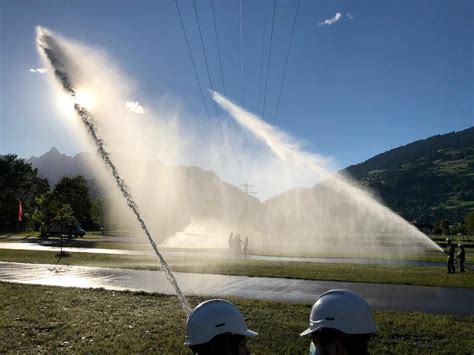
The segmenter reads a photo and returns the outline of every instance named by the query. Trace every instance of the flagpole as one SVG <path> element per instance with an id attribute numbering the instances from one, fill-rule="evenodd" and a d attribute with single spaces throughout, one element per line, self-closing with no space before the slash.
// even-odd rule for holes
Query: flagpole
<path id="1" fill-rule="evenodd" d="M 18 211 L 16 227 L 16 232 L 18 235 L 19 227 L 19 223 L 22 219 L 23 213 L 22 201 L 20 199 L 18 206 Z"/>
<path id="2" fill-rule="evenodd" d="M 18 206 L 18 211 L 16 221 L 16 234 L 18 234 L 19 224 L 20 207 L 20 200 Z"/>

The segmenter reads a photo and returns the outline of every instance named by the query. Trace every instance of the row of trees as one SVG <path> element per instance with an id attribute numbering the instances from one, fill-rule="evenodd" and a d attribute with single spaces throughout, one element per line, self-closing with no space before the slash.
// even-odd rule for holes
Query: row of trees
<path id="1" fill-rule="evenodd" d="M 14 154 L 8 154 L 0 157 L 0 208 L 0 230 L 6 232 L 27 229 L 45 231 L 49 225 L 60 222 L 70 224 L 78 222 L 86 229 L 102 228 L 104 224 L 104 202 L 100 199 L 91 200 L 86 180 L 82 176 L 62 177 L 51 191 L 48 181 L 37 176 L 37 170 Z M 21 201 L 24 213 L 20 223 L 18 217 L 19 201 Z"/>
<path id="2" fill-rule="evenodd" d="M 51 191 L 47 180 L 38 177 L 36 169 L 22 159 L 13 154 L 0 155 L 0 232 L 10 232 L 27 229 L 39 230 L 44 232 L 50 224 L 64 223 L 71 224 L 77 222 L 86 229 L 94 229 L 103 228 L 105 223 L 105 212 L 108 208 L 102 199 L 91 199 L 87 183 L 83 176 L 63 176 Z M 418 226 L 421 230 L 428 228 L 430 233 L 455 235 L 460 233 L 474 235 L 474 210 L 464 218 L 464 223 L 453 224 L 444 218 L 433 225 L 425 226 Z M 22 221 L 18 224 L 18 215 L 19 201 L 22 201 L 24 213 Z"/>
<path id="3" fill-rule="evenodd" d="M 474 235 L 474 211 L 472 211 L 466 215 L 464 219 L 464 223 L 452 224 L 447 220 L 445 219 L 439 221 L 434 225 L 433 232 L 436 234 L 457 235 L 458 234 Z"/>
<path id="4" fill-rule="evenodd" d="M 49 185 L 47 179 L 42 179 L 37 176 L 37 170 L 32 168 L 32 166 L 13 154 L 7 154 L 0 157 L 0 230 L 5 231 L 14 231 L 18 226 L 18 211 L 19 201 L 22 201 L 23 205 L 25 211 L 32 211 L 35 205 L 35 201 L 36 197 L 49 191 Z M 26 219 L 28 214 L 24 214 Z"/>
<path id="5" fill-rule="evenodd" d="M 63 176 L 52 190 L 39 195 L 35 199 L 35 207 L 31 219 L 34 224 L 34 229 L 39 229 L 42 233 L 46 230 L 48 226 L 54 223 L 61 222 L 68 224 L 78 223 L 86 229 L 95 229 L 103 226 L 103 204 L 100 199 L 91 200 L 87 183 L 83 176 Z"/>

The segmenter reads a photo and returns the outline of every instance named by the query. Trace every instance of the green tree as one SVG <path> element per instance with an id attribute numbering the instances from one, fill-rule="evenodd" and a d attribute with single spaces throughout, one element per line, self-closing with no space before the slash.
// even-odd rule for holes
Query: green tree
<path id="1" fill-rule="evenodd" d="M 466 215 L 465 220 L 465 232 L 471 235 L 474 235 L 474 211 L 472 211 Z"/>
<path id="2" fill-rule="evenodd" d="M 438 234 L 450 234 L 450 223 L 446 219 L 442 219 L 444 220 L 438 221 L 435 225 L 435 232 Z"/>
<path id="3" fill-rule="evenodd" d="M 46 232 L 47 228 L 47 210 L 46 206 L 50 193 L 46 193 L 40 195 L 35 198 L 35 208 L 32 217 L 33 222 L 37 225 L 39 230 L 42 234 Z"/>
<path id="4" fill-rule="evenodd" d="M 36 197 L 35 202 L 36 203 L 34 213 L 33 211 L 32 218 L 41 233 L 45 233 L 49 226 L 57 222 L 56 217 L 62 205 L 58 201 L 54 200 L 52 192 L 47 192 Z"/>
<path id="5" fill-rule="evenodd" d="M 24 220 L 21 225 L 24 226 L 28 223 L 28 219 L 35 206 L 35 198 L 39 195 L 48 191 L 49 187 L 48 180 L 37 177 L 37 170 L 13 153 L 12 154 L 0 155 L 0 230 L 7 231 L 12 231 L 16 229 L 18 216 L 18 209 L 19 201 L 22 201 L 24 213 Z"/>
<path id="6" fill-rule="evenodd" d="M 92 202 L 91 209 L 90 213 L 92 222 L 94 223 L 96 227 L 103 228 L 104 228 L 105 224 L 105 207 L 106 209 L 105 202 L 101 199 L 97 198 Z"/>
<path id="7" fill-rule="evenodd" d="M 66 253 L 63 253 L 63 235 L 62 233 L 65 228 L 74 224 L 78 222 L 74 216 L 74 212 L 69 204 L 65 204 L 61 206 L 57 206 L 53 220 L 53 221 L 59 224 L 61 229 L 60 250 L 60 256 L 66 256 Z"/>
<path id="8" fill-rule="evenodd" d="M 60 206 L 56 211 L 53 221 L 56 222 L 62 226 L 60 227 L 70 226 L 76 223 L 77 223 L 77 221 L 74 215 L 74 213 L 70 205 L 67 204 Z"/>
<path id="9" fill-rule="evenodd" d="M 84 177 L 79 175 L 80 176 L 65 176 L 60 179 L 53 190 L 51 196 L 51 204 L 59 206 L 70 205 L 74 216 L 83 227 L 90 228 L 92 223 L 90 214 L 92 205 L 89 193 L 89 189 L 85 180 Z"/>

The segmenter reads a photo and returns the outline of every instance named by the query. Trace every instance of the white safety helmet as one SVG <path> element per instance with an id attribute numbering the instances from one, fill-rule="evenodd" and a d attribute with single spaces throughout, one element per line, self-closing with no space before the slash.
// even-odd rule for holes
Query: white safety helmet
<path id="1" fill-rule="evenodd" d="M 237 307 L 228 301 L 220 299 L 212 299 L 204 302 L 198 305 L 191 313 L 188 317 L 186 325 L 186 330 L 185 345 L 191 346 L 206 343 L 219 334 L 230 333 L 253 337 L 259 334 L 248 329 L 243 315 Z"/>
<path id="2" fill-rule="evenodd" d="M 329 328 L 338 330 L 346 334 L 374 334 L 377 329 L 369 307 L 366 301 L 357 294 L 351 291 L 343 289 L 334 289 L 326 292 L 319 296 L 312 308 L 310 316 L 310 327 L 299 335 L 304 336 L 323 328 Z"/>

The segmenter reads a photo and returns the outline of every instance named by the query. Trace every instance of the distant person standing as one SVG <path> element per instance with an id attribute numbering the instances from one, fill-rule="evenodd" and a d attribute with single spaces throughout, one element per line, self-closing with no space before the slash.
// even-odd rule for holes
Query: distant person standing
<path id="1" fill-rule="evenodd" d="M 459 250 L 457 254 L 457 258 L 459 262 L 460 269 L 460 273 L 465 273 L 464 265 L 465 259 L 465 251 L 463 243 L 460 243 L 458 244 Z"/>
<path id="2" fill-rule="evenodd" d="M 446 273 L 455 273 L 454 259 L 455 255 L 455 247 L 453 243 L 452 245 L 451 239 L 447 238 L 446 237 L 447 245 L 447 249 L 446 254 L 448 255 L 447 264 L 448 272 Z"/>
<path id="3" fill-rule="evenodd" d="M 230 254 L 233 254 L 233 234 L 232 231 L 229 235 L 228 241 L 229 251 Z"/>
<path id="4" fill-rule="evenodd" d="M 242 251 L 242 241 L 240 237 L 240 234 L 237 234 L 233 239 L 233 251 L 235 256 L 240 256 Z"/>
<path id="5" fill-rule="evenodd" d="M 244 256 L 247 256 L 248 250 L 247 251 L 248 245 L 248 241 L 249 243 L 248 237 L 246 236 L 243 243 L 243 252 Z"/>

